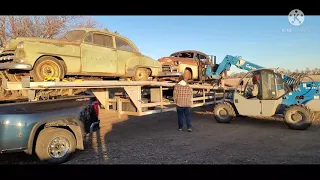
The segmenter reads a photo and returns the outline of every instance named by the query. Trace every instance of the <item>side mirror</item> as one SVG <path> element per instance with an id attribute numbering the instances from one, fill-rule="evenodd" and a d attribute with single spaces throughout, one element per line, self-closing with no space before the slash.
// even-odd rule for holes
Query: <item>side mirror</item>
<path id="1" fill-rule="evenodd" d="M 240 86 L 244 85 L 243 84 L 243 80 L 240 81 Z"/>

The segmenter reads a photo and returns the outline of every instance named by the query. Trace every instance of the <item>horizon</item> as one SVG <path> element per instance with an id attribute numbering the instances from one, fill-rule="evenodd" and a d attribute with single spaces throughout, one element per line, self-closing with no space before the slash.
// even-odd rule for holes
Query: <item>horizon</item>
<path id="1" fill-rule="evenodd" d="M 128 38 L 137 46 L 141 53 L 156 60 L 162 57 L 167 56 L 174 52 L 182 50 L 197 50 L 217 57 L 217 63 L 220 63 L 226 55 L 240 56 L 247 61 L 269 68 L 281 68 L 291 70 L 320 67 L 320 52 L 318 51 L 320 35 L 320 16 L 311 16 L 305 15 L 303 24 L 299 26 L 294 26 L 289 23 L 288 16 L 93 16 L 92 18 L 110 31 L 116 31 L 120 34 Z M 233 66 L 229 72 L 241 72 L 243 71 Z"/>

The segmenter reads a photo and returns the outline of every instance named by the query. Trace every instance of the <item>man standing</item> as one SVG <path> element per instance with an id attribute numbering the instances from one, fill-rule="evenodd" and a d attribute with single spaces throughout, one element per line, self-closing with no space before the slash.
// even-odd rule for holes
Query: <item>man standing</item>
<path id="1" fill-rule="evenodd" d="M 193 92 L 191 87 L 189 86 L 188 85 L 183 76 L 180 76 L 179 79 L 179 83 L 176 84 L 174 88 L 173 94 L 173 98 L 176 105 L 178 118 L 178 125 L 179 131 L 182 131 L 183 125 L 183 117 L 185 117 L 186 121 L 187 129 L 190 133 L 192 131 L 191 126 L 191 122 L 190 111 L 193 101 L 192 102 L 193 96 Z"/>

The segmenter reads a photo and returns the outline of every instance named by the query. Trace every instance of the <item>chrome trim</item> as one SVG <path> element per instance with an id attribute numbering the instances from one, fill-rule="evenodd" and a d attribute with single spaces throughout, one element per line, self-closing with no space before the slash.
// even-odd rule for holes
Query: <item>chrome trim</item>
<path id="1" fill-rule="evenodd" d="M 0 63 L 0 69 L 7 69 L 11 70 L 9 69 L 24 70 L 32 70 L 32 65 L 28 64 L 16 63 L 11 62 L 8 62 L 4 63 Z"/>

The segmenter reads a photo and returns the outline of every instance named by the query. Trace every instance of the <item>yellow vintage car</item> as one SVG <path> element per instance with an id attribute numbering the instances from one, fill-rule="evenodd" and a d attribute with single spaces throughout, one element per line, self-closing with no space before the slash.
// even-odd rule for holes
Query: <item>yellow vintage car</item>
<path id="1" fill-rule="evenodd" d="M 178 75 L 175 73 L 162 73 L 162 63 L 140 53 L 140 52 L 133 42 L 127 38 L 117 33 L 111 32 L 107 30 L 102 30 L 91 28 L 78 28 L 67 32 L 61 39 L 46 39 L 40 38 L 20 37 L 10 40 L 4 50 L 0 55 L 0 71 L 11 81 L 20 81 L 22 75 L 30 75 L 34 81 L 42 81 L 48 76 L 62 79 L 67 76 L 80 76 L 132 78 L 137 81 L 145 81 L 152 77 Z"/>

